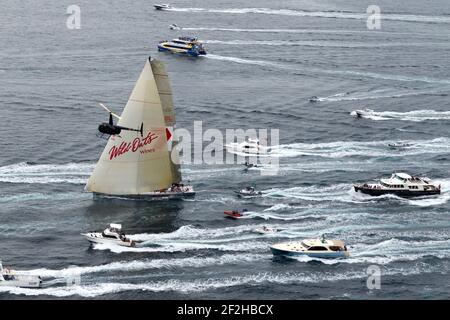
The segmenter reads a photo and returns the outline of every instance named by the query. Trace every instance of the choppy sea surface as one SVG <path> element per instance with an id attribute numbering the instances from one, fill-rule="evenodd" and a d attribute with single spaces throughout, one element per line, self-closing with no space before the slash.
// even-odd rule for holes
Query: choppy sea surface
<path id="1" fill-rule="evenodd" d="M 173 11 L 155 12 L 150 1 L 76 1 L 81 10 L 81 30 L 68 30 L 66 24 L 68 3 L 53 1 L 3 1 L 0 16 L 0 140 L 0 256 L 4 265 L 50 277 L 68 279 L 80 275 L 80 286 L 51 285 L 42 289 L 0 288 L 0 299 L 37 298 L 160 299 L 449 299 L 450 239 L 450 103 L 450 3 L 446 0 L 429 2 L 377 0 L 382 13 L 381 30 L 368 30 L 366 9 L 374 1 L 211 1 L 172 1 Z M 193 200 L 152 202 L 115 199 L 95 199 L 83 188 L 106 142 L 95 136 L 98 123 L 107 119 L 104 111 L 96 105 L 100 100 L 119 113 L 125 104 L 148 55 L 164 60 L 172 83 L 178 127 L 191 128 L 194 121 L 203 121 L 203 128 L 279 128 L 281 142 L 275 147 L 281 167 L 277 176 L 263 176 L 258 168 L 242 171 L 242 165 L 183 165 L 183 176 L 199 191 Z M 439 196 L 405 200 L 394 196 L 376 198 L 353 193 L 351 184 L 390 175 L 395 170 L 429 177 L 441 183 L 444 192 Z M 347 260 L 274 260 L 268 247 L 274 242 L 322 236 L 346 240 L 351 254 Z M 104 245 L 89 246 L 79 233 L 102 228 L 112 221 L 122 223 L 126 233 L 145 244 L 133 249 Z M 158 41 L 181 35 L 195 35 L 205 42 L 209 55 L 195 59 L 157 52 Z M 239 200 L 233 192 L 251 184 L 264 192 L 260 199 Z M 368 266 L 377 265 L 381 271 L 381 290 L 366 288 Z M 231 221 L 223 218 L 223 210 L 247 208 L 251 214 L 245 219 Z M 263 225 L 284 229 L 275 235 L 258 235 L 252 230 Z M 363 118 L 355 118 L 350 112 L 367 107 L 374 111 Z M 392 149 L 388 143 L 408 143 L 406 148 Z M 168 30 L 171 23 L 184 27 L 181 31 Z M 310 96 L 318 96 L 317 102 L 309 102 Z"/>

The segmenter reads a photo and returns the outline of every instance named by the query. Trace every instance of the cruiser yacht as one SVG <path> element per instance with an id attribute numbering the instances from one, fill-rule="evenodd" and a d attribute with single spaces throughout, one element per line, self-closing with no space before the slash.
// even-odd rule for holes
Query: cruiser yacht
<path id="1" fill-rule="evenodd" d="M 345 258 L 349 256 L 347 248 L 345 244 L 342 240 L 328 240 L 324 238 L 320 239 L 306 239 L 302 241 L 297 241 L 285 242 L 272 245 L 270 248 L 274 256 L 286 256 L 290 257 L 307 256 L 317 258 Z"/>
<path id="2" fill-rule="evenodd" d="M 405 173 L 394 173 L 391 177 L 382 179 L 377 183 L 367 183 L 354 185 L 355 192 L 360 192 L 374 196 L 378 196 L 386 194 L 393 194 L 402 197 L 408 197 L 432 195 L 441 194 L 441 185 L 433 182 L 428 178 L 412 176 Z"/>
<path id="3" fill-rule="evenodd" d="M 116 224 L 112 223 L 102 232 L 90 232 L 85 234 L 81 234 L 91 243 L 112 244 L 129 247 L 134 247 L 136 244 L 136 242 L 126 237 L 124 233 L 121 233 L 121 228 L 122 228 L 121 224 Z"/>

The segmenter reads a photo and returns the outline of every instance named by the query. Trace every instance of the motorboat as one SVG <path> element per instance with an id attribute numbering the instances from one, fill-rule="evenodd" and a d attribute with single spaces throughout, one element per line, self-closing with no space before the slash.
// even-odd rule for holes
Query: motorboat
<path id="1" fill-rule="evenodd" d="M 201 42 L 197 38 L 191 37 L 179 37 L 170 41 L 164 40 L 166 41 L 161 41 L 158 45 L 158 51 L 165 51 L 175 53 L 184 54 L 195 57 L 202 55 L 206 55 L 206 51 Z"/>
<path id="2" fill-rule="evenodd" d="M 406 173 L 393 173 L 390 178 L 385 178 L 381 179 L 376 183 L 355 184 L 354 187 L 355 191 L 375 196 L 379 196 L 387 194 L 393 194 L 402 197 L 408 197 L 432 195 L 436 195 L 441 193 L 441 185 L 433 182 L 428 178 L 412 176 Z"/>
<path id="3" fill-rule="evenodd" d="M 266 226 L 264 226 L 260 228 L 253 229 L 254 232 L 260 234 L 274 234 L 280 231 L 278 230 L 280 229 L 268 227 Z"/>
<path id="4" fill-rule="evenodd" d="M 166 10 L 171 9 L 171 6 L 168 4 L 154 4 L 154 8 L 157 10 Z"/>
<path id="5" fill-rule="evenodd" d="M 309 101 L 312 102 L 319 102 L 320 101 L 318 97 L 317 96 L 313 96 L 309 98 Z"/>
<path id="6" fill-rule="evenodd" d="M 239 191 L 234 191 L 236 192 L 238 197 L 252 197 L 261 196 L 262 194 L 262 192 L 261 191 L 257 191 L 252 187 L 249 186 Z"/>
<path id="7" fill-rule="evenodd" d="M 349 253 L 345 244 L 342 240 L 329 240 L 322 237 L 322 239 L 305 239 L 301 241 L 294 241 L 278 243 L 271 246 L 270 248 L 274 256 L 284 256 L 291 257 L 306 256 L 316 258 L 345 258 L 349 256 Z"/>
<path id="8" fill-rule="evenodd" d="M 92 243 L 109 244 L 114 244 L 122 246 L 130 247 L 134 247 L 136 244 L 136 242 L 126 237 L 124 233 L 120 232 L 122 227 L 121 224 L 112 223 L 102 232 L 90 232 L 82 234 L 86 239 Z"/>
<path id="9" fill-rule="evenodd" d="M 238 143 L 225 144 L 225 148 L 230 152 L 237 152 L 249 154 L 263 154 L 267 153 L 271 151 L 271 149 L 265 146 L 261 145 L 259 140 L 257 139 L 247 138 L 244 142 Z"/>
<path id="10" fill-rule="evenodd" d="M 27 288 L 41 288 L 43 280 L 41 276 L 36 275 L 24 274 L 23 272 L 14 270 L 7 268 L 3 268 L 1 260 L 0 262 L 0 286 L 14 287 Z"/>
<path id="11" fill-rule="evenodd" d="M 172 30 L 179 30 L 183 29 L 179 26 L 175 24 L 171 24 L 170 26 L 169 24 L 169 29 Z"/>
<path id="12" fill-rule="evenodd" d="M 242 214 L 248 210 L 244 209 L 243 209 L 242 213 L 236 210 L 230 211 L 224 211 L 225 217 L 228 218 L 234 219 L 238 219 L 244 216 L 244 214 Z"/>

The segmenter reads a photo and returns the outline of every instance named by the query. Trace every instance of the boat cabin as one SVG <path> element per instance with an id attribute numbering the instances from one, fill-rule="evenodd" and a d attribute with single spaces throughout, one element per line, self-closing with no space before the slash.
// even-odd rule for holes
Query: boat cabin
<path id="1" fill-rule="evenodd" d="M 102 232 L 102 236 L 106 238 L 110 238 L 123 240 L 122 239 L 126 237 L 125 236 L 123 233 L 120 233 L 121 229 L 121 224 L 117 224 L 111 223 L 108 228 L 107 228 Z"/>

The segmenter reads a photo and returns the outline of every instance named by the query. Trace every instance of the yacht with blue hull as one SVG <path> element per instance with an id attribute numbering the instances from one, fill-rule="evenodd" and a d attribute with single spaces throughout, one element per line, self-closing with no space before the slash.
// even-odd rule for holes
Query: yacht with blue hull
<path id="1" fill-rule="evenodd" d="M 329 258 L 333 259 L 340 258 L 345 258 L 349 256 L 349 253 L 345 244 L 342 240 L 328 240 L 323 238 L 321 239 L 306 239 L 302 241 L 293 241 L 274 244 L 270 248 L 274 256 L 294 257 L 305 256 L 316 258 L 322 258 L 326 259 Z"/>
<path id="2" fill-rule="evenodd" d="M 433 182 L 428 178 L 412 176 L 405 173 L 394 173 L 390 178 L 382 179 L 377 183 L 367 183 L 354 185 L 355 191 L 374 196 L 379 196 L 387 194 L 393 194 L 400 197 L 413 197 L 420 196 L 437 195 L 441 193 L 441 185 Z"/>
<path id="3" fill-rule="evenodd" d="M 158 51 L 164 51 L 181 54 L 184 54 L 195 57 L 202 55 L 206 55 L 206 51 L 201 42 L 197 38 L 187 37 L 181 37 L 168 41 L 163 41 L 158 44 Z"/>

